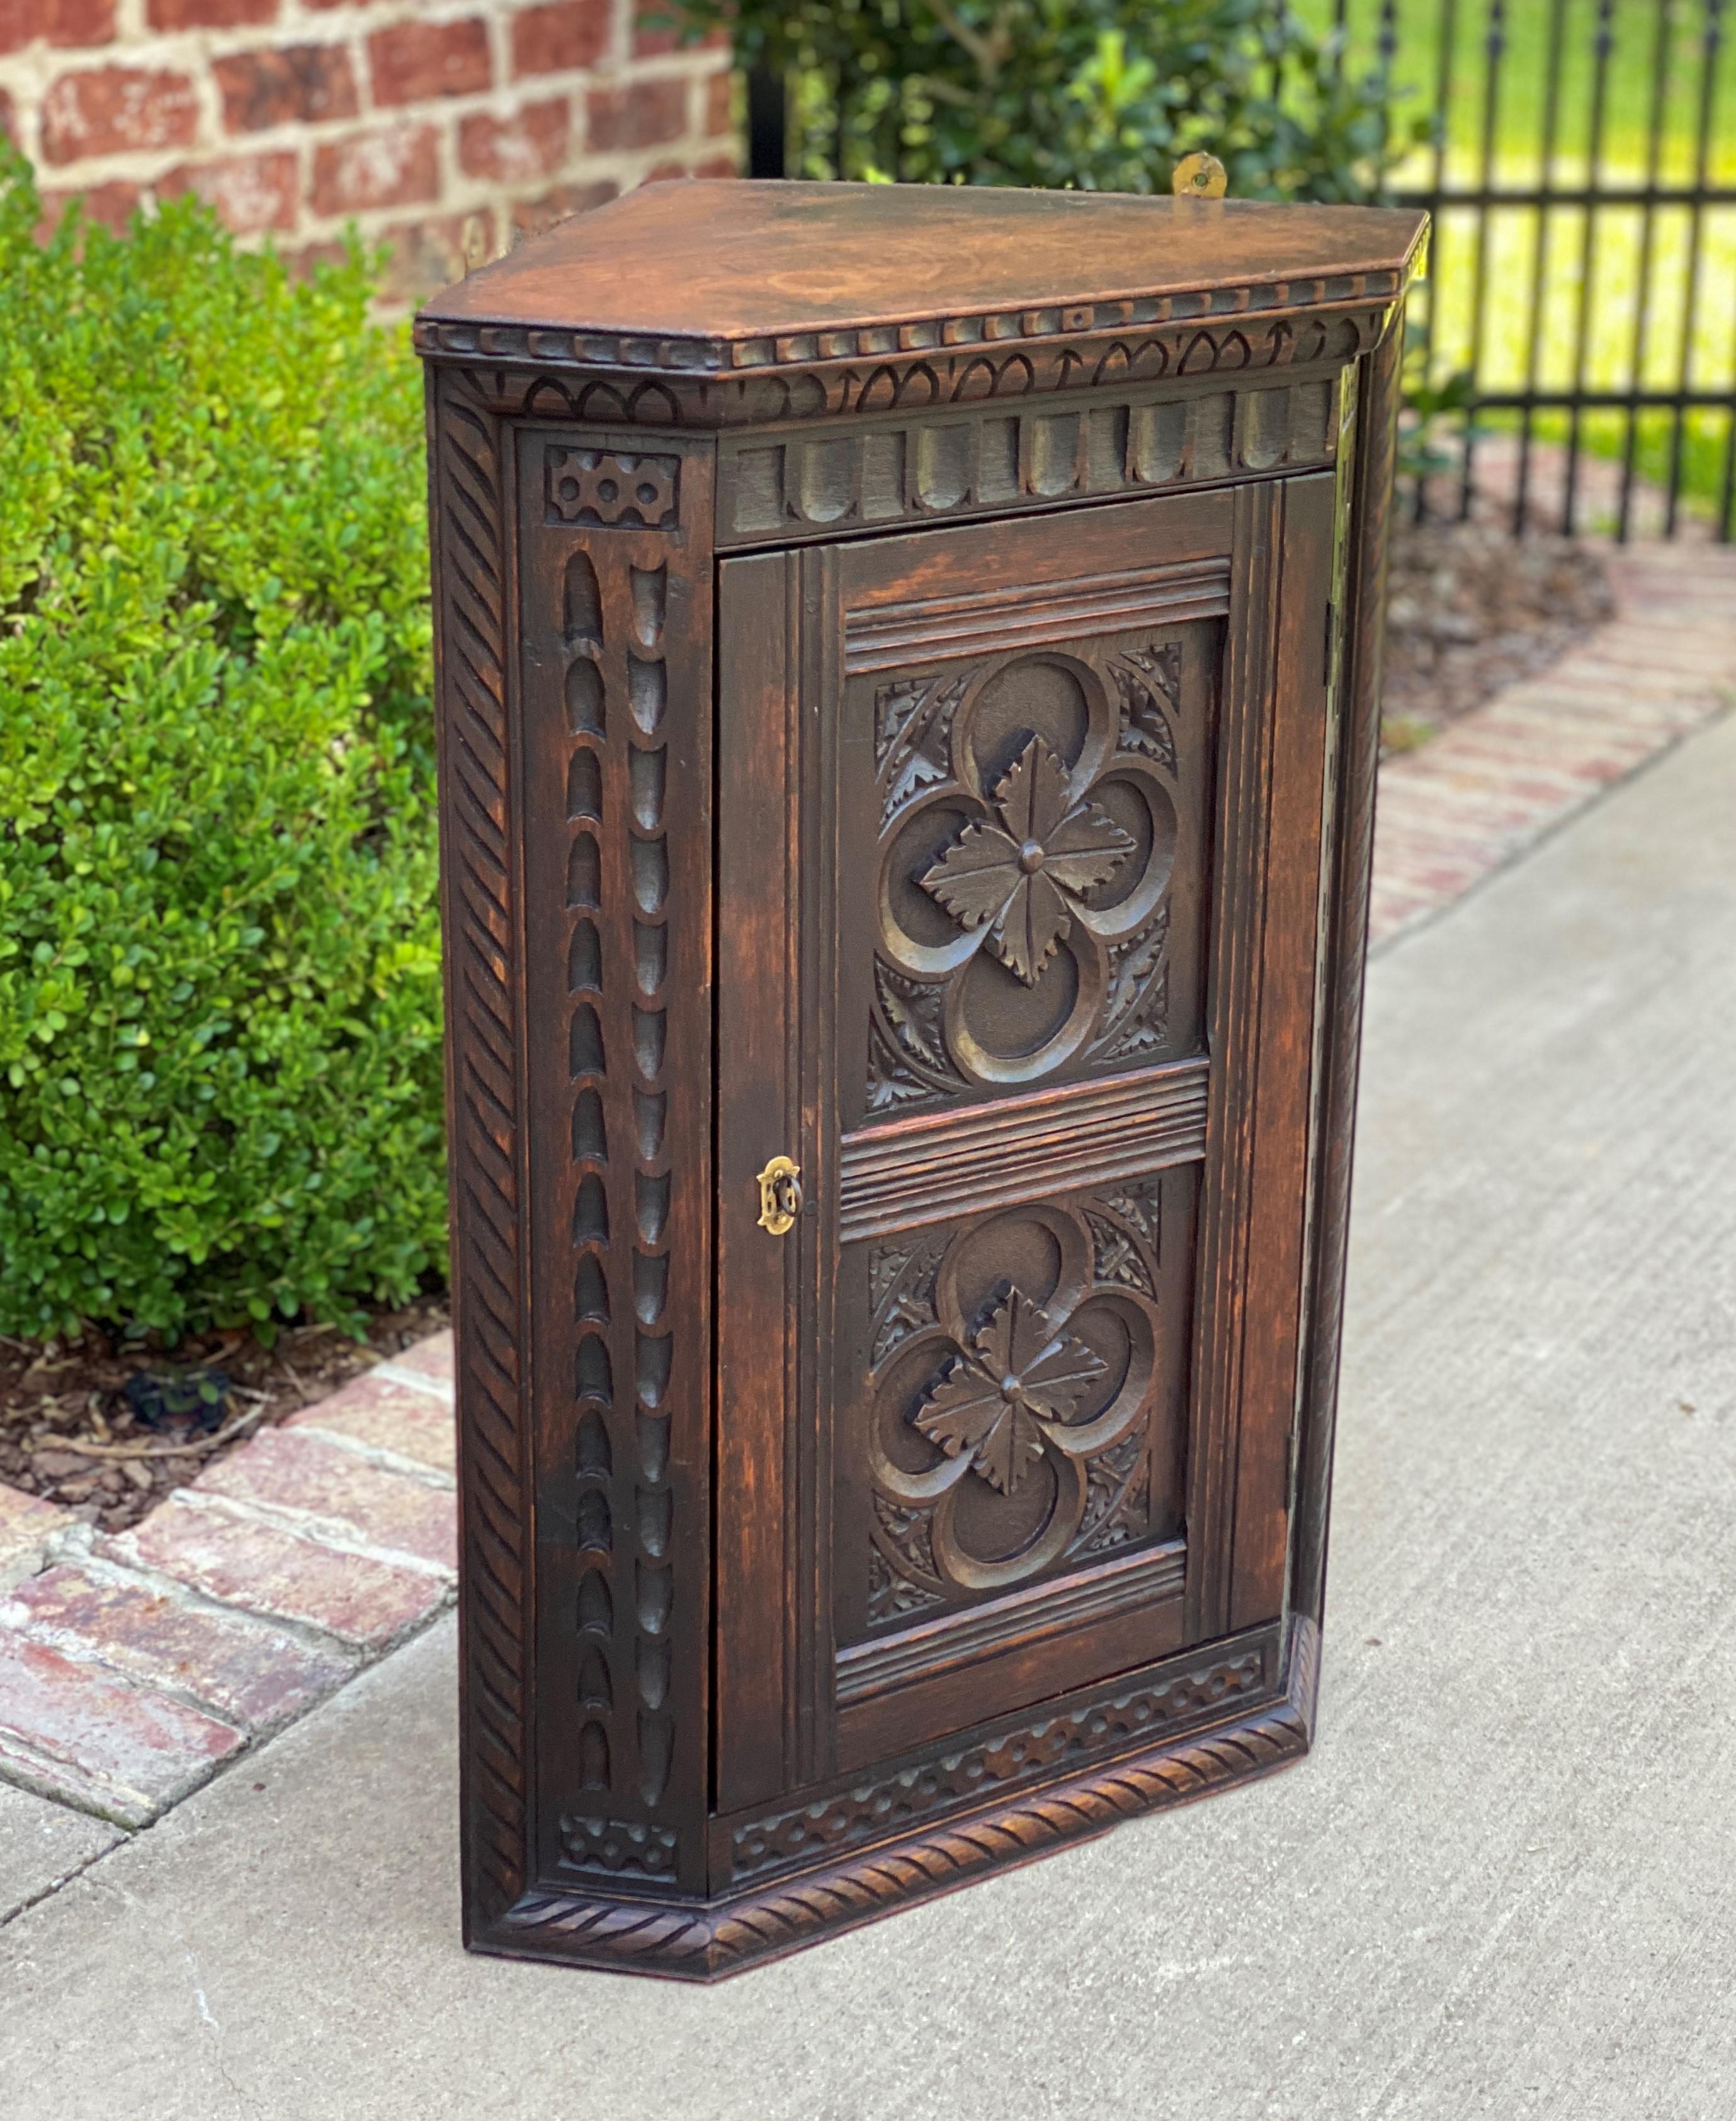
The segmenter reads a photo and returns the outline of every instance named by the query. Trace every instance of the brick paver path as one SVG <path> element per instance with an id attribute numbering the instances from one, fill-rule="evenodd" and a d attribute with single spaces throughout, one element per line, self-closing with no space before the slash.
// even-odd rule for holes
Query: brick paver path
<path id="1" fill-rule="evenodd" d="M 1736 549 L 1701 544 L 1631 546 L 1609 558 L 1617 615 L 1538 677 L 1507 688 L 1421 748 L 1384 762 L 1379 778 L 1371 940 L 1377 944 L 1452 902 L 1592 800 L 1736 702 Z"/>
<path id="2" fill-rule="evenodd" d="M 135 1830 L 424 1626 L 453 1597 L 455 1560 L 452 1342 L 444 1333 L 387 1363 L 232 1453 L 125 1534 L 96 1537 L 67 1513 L 0 1486 L 0 1779 Z M 1539 678 L 1510 688 L 1416 753 L 1390 760 L 1380 771 L 1372 931 L 1377 943 L 1440 910 L 1603 791 L 1736 700 L 1736 552 L 1703 545 L 1630 548 L 1613 560 L 1618 615 Z"/>
<path id="3" fill-rule="evenodd" d="M 236 1449 L 126 1533 L 96 1536 L 69 1513 L 1 1487 L 0 1669 L 0 1778 L 129 1828 L 139 1828 L 424 1625 L 452 1599 L 456 1564 L 451 1334 L 424 1341 Z"/>

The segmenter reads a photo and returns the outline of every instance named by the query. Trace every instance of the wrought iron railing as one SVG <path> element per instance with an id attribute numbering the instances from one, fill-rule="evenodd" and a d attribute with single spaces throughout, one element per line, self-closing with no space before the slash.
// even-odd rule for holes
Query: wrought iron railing
<path id="1" fill-rule="evenodd" d="M 1468 510 L 1493 450 L 1516 531 L 1540 519 L 1567 530 L 1677 532 L 1695 524 L 1729 539 L 1736 526 L 1736 55 L 1727 36 L 1727 0 L 1332 0 L 1347 64 L 1379 67 L 1392 85 L 1395 119 L 1426 109 L 1434 138 L 1398 173 L 1397 197 L 1429 207 L 1436 228 L 1422 315 L 1432 381 L 1462 373 L 1468 383 L 1456 422 L 1458 506 Z"/>

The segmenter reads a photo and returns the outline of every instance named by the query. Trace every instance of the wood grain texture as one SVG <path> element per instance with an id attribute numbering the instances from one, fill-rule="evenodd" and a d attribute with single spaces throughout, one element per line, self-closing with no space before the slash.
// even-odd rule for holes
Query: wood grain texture
<path id="1" fill-rule="evenodd" d="M 887 604 L 852 613 L 845 624 L 845 666 L 848 674 L 891 669 L 932 658 L 956 658 L 1067 641 L 1096 632 L 1171 626 L 1225 613 L 1228 608 L 1228 561 L 1215 557 L 1100 573 L 1083 580 L 1000 592 L 987 591 Z"/>
<path id="2" fill-rule="evenodd" d="M 1046 1195 L 1094 1187 L 1201 1157 L 1205 1144 L 1208 1065 L 1196 1058 L 1122 1077 L 1063 1086 L 957 1114 L 914 1116 L 844 1135 L 840 1156 L 840 1242 L 848 1242 Z"/>
<path id="3" fill-rule="evenodd" d="M 850 1846 L 882 1841 L 993 1794 L 1002 1799 L 1054 1772 L 1221 1713 L 1226 1703 L 1258 1700 L 1271 1693 L 1277 1666 L 1278 1631 L 1226 1644 L 1209 1657 L 1174 1661 L 1138 1679 L 1087 1694 L 1071 1694 L 1035 1720 L 1003 1719 L 990 1731 L 952 1743 L 941 1756 L 888 1762 L 886 1770 L 837 1790 L 804 1792 L 804 1802 L 769 1816 L 719 1822 L 728 1839 L 729 1875 L 735 1880 L 807 1864 Z"/>
<path id="4" fill-rule="evenodd" d="M 1282 1694 L 1196 1734 L 1146 1747 L 946 1825 L 790 1880 L 722 1899 L 700 1909 L 533 1891 L 474 1937 L 475 1948 L 513 1956 L 561 1958 L 600 1968 L 627 1968 L 691 1980 L 712 1980 L 961 1885 L 986 1872 L 1032 1859 L 1133 1817 L 1268 1774 L 1305 1754 L 1311 1739 L 1318 1679 L 1318 1631 L 1303 1615 L 1291 1622 Z"/>
<path id="5" fill-rule="evenodd" d="M 1320 1624 L 1323 1614 L 1361 1025 L 1380 738 L 1380 694 L 1386 594 L 1386 564 L 1395 471 L 1403 333 L 1402 315 L 1359 370 L 1349 479 L 1350 502 L 1339 687 L 1343 734 L 1338 761 L 1322 986 L 1322 1087 L 1315 1185 L 1315 1212 L 1307 1365 L 1299 1429 L 1296 1538 L 1291 1595 L 1296 1608 Z"/>
<path id="6" fill-rule="evenodd" d="M 1194 1419 L 1191 1441 L 1189 1522 L 1193 1528 L 1189 1634 L 1207 1638 L 1226 1628 L 1236 1426 L 1242 1392 L 1243 1308 L 1249 1233 L 1255 1073 L 1258 1058 L 1261 920 L 1266 886 L 1267 819 L 1270 802 L 1273 691 L 1283 497 L 1282 487 L 1238 488 L 1232 604 L 1226 649 L 1218 780 L 1208 1037 L 1213 1062 L 1203 1197 Z"/>
<path id="7" fill-rule="evenodd" d="M 689 358 L 747 368 L 775 361 L 963 343 L 1002 343 L 1161 319 L 1273 317 L 1301 308 L 1396 294 L 1420 242 L 1425 218 L 1408 209 L 1291 206 L 998 188 L 706 181 L 645 185 L 592 212 L 564 221 L 437 296 L 423 315 L 426 325 L 473 333 L 519 327 L 584 343 L 576 358 L 598 359 L 603 345 L 630 342 L 629 364 L 671 366 Z M 466 350 L 490 356 L 500 349 L 473 338 Z"/>
<path id="8" fill-rule="evenodd" d="M 850 1645 L 840 1653 L 836 1665 L 837 1699 L 841 1706 L 910 1680 L 970 1664 L 1008 1642 L 1048 1639 L 1124 1606 L 1168 1602 L 1180 1597 L 1185 1581 L 1185 1542 L 1179 1541 L 1124 1555 L 1067 1578 L 1045 1583 L 904 1630 L 891 1638 Z"/>
<path id="9" fill-rule="evenodd" d="M 797 1696 L 796 1561 L 786 1501 L 795 1446 L 789 1415 L 798 1401 L 802 1359 L 800 1242 L 769 1234 L 756 1220 L 756 1174 L 780 1154 L 811 1163 L 801 1116 L 799 1012 L 766 999 L 800 993 L 801 739 L 798 674 L 790 650 L 800 639 L 798 570 L 787 555 L 731 562 L 728 575 L 755 608 L 780 614 L 781 624 L 724 626 L 720 643 L 719 712 L 719 1049 L 732 1063 L 719 1070 L 717 1407 L 719 1447 L 728 1466 L 729 1494 L 716 1527 L 714 1597 L 720 1614 L 753 1613 L 752 1628 L 719 1627 L 716 1641 L 716 1792 L 725 1807 L 752 1802 L 789 1785 L 798 1775 L 791 1704 Z"/>
<path id="10" fill-rule="evenodd" d="M 1082 1620 L 1168 1596 L 1180 1583 L 1179 1555 L 1152 1578 L 1119 1565 L 1124 1550 L 1179 1531 L 1181 1414 L 1185 1390 L 1185 1325 L 1192 1287 L 1192 1172 L 1147 1173 L 1115 1191 L 1040 1199 L 873 1247 L 868 1263 L 870 1376 L 848 1415 L 835 1513 L 842 1535 L 833 1625 L 840 1646 L 891 1627 L 898 1631 L 880 1655 L 840 1652 L 840 1703 L 871 1691 L 875 1674 L 887 1684 L 1014 1644 L 1026 1648 L 1056 1632 L 1050 1604 L 1003 1594 L 1047 1574 L 1053 1601 Z M 1093 1564 L 1120 1592 L 1102 1595 L 1068 1573 Z M 1073 1641 L 1084 1677 L 1089 1656 L 1082 1638 Z M 933 1618 L 952 1607 L 951 1626 Z"/>
<path id="11" fill-rule="evenodd" d="M 1240 1289 L 1244 1337 L 1229 1555 L 1231 1629 L 1263 1621 L 1282 1611 L 1289 1526 L 1288 1464 L 1298 1394 L 1318 971 L 1324 779 L 1330 739 L 1325 664 L 1335 492 L 1330 477 L 1317 473 L 1285 482 L 1282 576 L 1275 629 L 1265 890 L 1259 921 L 1259 963 L 1254 1128 L 1247 1177 L 1250 1221 Z"/>
<path id="12" fill-rule="evenodd" d="M 930 1657 L 899 1680 L 838 1703 L 833 1753 L 838 1773 L 858 1773 L 919 1742 L 938 1742 L 967 1727 L 989 1707 L 1016 1711 L 1054 1699 L 1075 1685 L 1104 1680 L 1179 1651 L 1186 1645 L 1180 1571 L 1168 1549 L 1147 1572 L 1132 1572 L 1122 1600 L 1091 1601 L 1065 1627 L 1050 1628 L 1040 1610 L 1025 1615 L 1022 1625 L 966 1657 L 952 1657 L 944 1640 L 929 1645 Z"/>
<path id="13" fill-rule="evenodd" d="M 435 685 L 440 751 L 442 906 L 447 954 L 447 1058 L 457 1401 L 463 1477 L 460 1486 L 462 1791 L 466 1919 L 473 1930 L 516 1900 L 528 1874 L 530 1496 L 524 1342 L 521 902 L 514 765 L 507 691 L 513 572 L 507 538 L 509 466 L 502 431 L 460 373 L 430 375 L 431 509 L 435 574 Z"/>
<path id="14" fill-rule="evenodd" d="M 820 707 L 848 730 L 847 760 L 872 785 L 841 791 L 849 870 L 872 865 L 877 912 L 870 947 L 845 945 L 843 1000 L 852 1040 L 859 1008 L 868 1019 L 867 1080 L 843 1090 L 847 1127 L 929 1105 L 1016 1094 L 1046 1081 L 1163 1063 L 1199 1047 L 1204 878 L 1217 680 L 1216 611 L 1222 611 L 1232 510 L 1226 493 L 1115 504 L 1081 519 L 1065 540 L 1041 520 L 945 529 L 837 549 L 845 641 L 864 639 L 888 618 L 902 632 L 912 612 L 933 615 L 902 666 L 845 673 L 842 699 Z M 1025 903 L 1017 876 L 993 902 L 947 907 L 943 866 L 961 840 L 1010 831 L 1013 799 L 1031 774 L 1066 783 L 1059 812 L 1110 851 L 1107 869 L 1061 878 L 1034 953 L 1009 943 L 1006 912 Z M 1141 585 L 1188 584 L 1186 608 L 1133 623 L 1114 586 L 1130 576 Z M 991 609 L 1004 637 L 985 650 L 977 620 Z M 1017 725 L 1029 756 L 1007 746 Z"/>

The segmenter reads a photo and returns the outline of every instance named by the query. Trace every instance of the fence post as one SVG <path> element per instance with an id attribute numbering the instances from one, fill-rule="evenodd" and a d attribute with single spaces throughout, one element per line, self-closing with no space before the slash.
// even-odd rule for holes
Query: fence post
<path id="1" fill-rule="evenodd" d="M 747 128 L 749 176 L 755 179 L 783 179 L 786 174 L 786 147 L 788 118 L 786 83 L 782 73 L 766 68 L 755 68 L 747 75 Z"/>

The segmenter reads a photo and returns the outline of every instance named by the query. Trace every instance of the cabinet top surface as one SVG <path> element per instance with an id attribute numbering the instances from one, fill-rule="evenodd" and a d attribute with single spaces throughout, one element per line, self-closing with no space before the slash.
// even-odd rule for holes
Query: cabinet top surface
<path id="1" fill-rule="evenodd" d="M 1412 209 L 1202 200 L 983 188 L 724 180 L 674 180 L 649 184 L 602 208 L 568 219 L 435 297 L 422 313 L 428 320 L 738 340 L 788 333 L 855 329 L 1003 309 L 1027 309 L 1268 286 L 1307 276 L 1405 275 L 1417 249 L 1425 217 Z"/>

